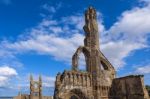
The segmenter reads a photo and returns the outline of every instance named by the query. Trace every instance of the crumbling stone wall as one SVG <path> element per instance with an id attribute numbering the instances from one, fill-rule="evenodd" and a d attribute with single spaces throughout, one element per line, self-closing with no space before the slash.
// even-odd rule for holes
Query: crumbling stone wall
<path id="1" fill-rule="evenodd" d="M 110 93 L 114 98 L 112 99 L 149 99 L 149 97 L 146 89 L 144 85 L 143 75 L 130 75 L 132 76 L 128 76 L 114 79 L 112 85 L 111 91 Z"/>
<path id="2" fill-rule="evenodd" d="M 75 71 L 64 71 L 63 74 L 58 74 L 56 78 L 55 87 L 55 94 L 54 92 L 55 96 L 54 94 L 55 97 L 53 98 L 58 99 L 70 99 L 71 96 L 75 95 L 79 97 L 81 98 L 79 99 L 93 99 L 92 96 L 93 98 L 92 89 L 92 84 L 91 80 L 92 82 L 91 78 L 92 80 L 91 76 L 92 77 L 89 73 L 85 72 L 77 71 L 79 72 Z M 81 94 L 78 94 L 79 93 Z"/>

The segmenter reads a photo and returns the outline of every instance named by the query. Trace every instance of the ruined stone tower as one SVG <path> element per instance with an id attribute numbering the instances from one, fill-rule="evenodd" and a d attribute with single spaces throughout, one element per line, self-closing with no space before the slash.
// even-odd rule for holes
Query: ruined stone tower
<path id="1" fill-rule="evenodd" d="M 99 99 L 98 97 L 100 96 L 100 90 L 97 89 L 102 86 L 110 87 L 112 80 L 115 76 L 115 71 L 113 67 L 101 52 L 99 48 L 99 34 L 98 30 L 97 17 L 95 9 L 91 7 L 89 7 L 89 8 L 85 13 L 85 24 L 83 28 L 85 32 L 84 46 L 80 46 L 77 50 L 73 56 L 72 63 L 74 72 L 75 71 L 77 71 L 78 67 L 78 62 L 79 54 L 82 52 L 84 54 L 86 62 L 86 71 L 91 74 L 92 78 L 92 82 L 93 92 L 94 96 L 98 98 L 97 99 Z"/>
<path id="2" fill-rule="evenodd" d="M 143 83 L 142 76 L 130 76 L 122 78 L 115 78 L 116 73 L 114 68 L 100 50 L 98 26 L 97 22 L 97 18 L 96 11 L 93 7 L 89 7 L 85 13 L 85 24 L 83 28 L 85 32 L 84 46 L 80 46 L 76 51 L 72 58 L 72 70 L 68 71 L 64 71 L 61 75 L 59 72 L 56 78 L 55 85 L 54 99 L 149 99 Z M 83 53 L 85 57 L 86 65 L 86 71 L 80 71 L 78 68 L 78 62 L 79 56 L 82 52 Z M 139 89 L 136 89 L 135 86 L 136 83 L 140 86 Z M 136 91 L 140 89 L 140 92 Z M 130 88 L 125 88 L 128 86 Z M 142 96 L 139 98 L 137 97 Z"/>

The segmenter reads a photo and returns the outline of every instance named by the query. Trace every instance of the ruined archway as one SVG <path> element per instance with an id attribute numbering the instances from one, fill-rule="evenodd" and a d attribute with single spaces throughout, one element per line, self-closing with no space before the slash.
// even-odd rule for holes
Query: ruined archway
<path id="1" fill-rule="evenodd" d="M 114 67 L 112 65 L 103 54 L 99 49 L 99 52 L 100 62 L 104 69 L 104 70 L 108 70 L 115 71 Z"/>
<path id="2" fill-rule="evenodd" d="M 68 99 L 88 99 L 88 97 L 83 93 L 81 89 L 74 89 L 70 91 L 70 98 Z"/>
<path id="3" fill-rule="evenodd" d="M 85 60 L 86 61 L 87 61 L 87 57 L 90 55 L 89 51 L 86 47 L 80 46 L 76 51 L 72 58 L 72 69 L 77 71 L 78 70 L 79 60 L 79 56 L 82 52 L 84 54 Z"/>
<path id="4" fill-rule="evenodd" d="M 72 96 L 68 99 L 80 99 L 80 97 L 74 94 L 75 95 L 70 95 Z"/>
<path id="5" fill-rule="evenodd" d="M 86 62 L 85 55 L 82 53 L 80 53 L 78 61 L 78 70 L 81 71 L 86 71 Z"/>

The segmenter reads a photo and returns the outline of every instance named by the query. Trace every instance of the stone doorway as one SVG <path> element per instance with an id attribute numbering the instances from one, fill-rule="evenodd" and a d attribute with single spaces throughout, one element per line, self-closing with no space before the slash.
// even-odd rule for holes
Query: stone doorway
<path id="1" fill-rule="evenodd" d="M 80 99 L 77 95 L 73 95 L 68 99 Z"/>
<path id="2" fill-rule="evenodd" d="M 84 93 L 83 93 L 81 89 L 74 89 L 70 91 L 69 95 L 69 99 L 88 99 Z"/>

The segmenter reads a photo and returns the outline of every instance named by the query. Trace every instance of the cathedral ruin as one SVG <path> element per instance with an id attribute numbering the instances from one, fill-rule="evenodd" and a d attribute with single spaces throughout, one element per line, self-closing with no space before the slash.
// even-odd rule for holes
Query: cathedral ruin
<path id="1" fill-rule="evenodd" d="M 83 28 L 85 32 L 84 46 L 79 46 L 76 51 L 72 57 L 72 70 L 66 71 L 62 73 L 58 73 L 56 77 L 55 86 L 54 96 L 50 97 L 51 96 L 43 96 L 42 93 L 42 79 L 43 78 L 39 77 L 39 81 L 34 81 L 31 75 L 30 79 L 30 94 L 28 95 L 20 94 L 16 97 L 13 98 L 16 99 L 150 99 L 148 95 L 148 93 L 145 87 L 144 82 L 143 75 L 132 75 L 124 77 L 118 78 L 116 77 L 116 73 L 115 69 L 112 65 L 100 50 L 99 37 L 99 33 L 98 28 L 96 11 L 93 7 L 89 7 L 85 13 L 85 24 Z M 86 67 L 86 71 L 80 71 L 78 66 L 79 56 L 82 52 L 83 53 L 85 57 Z"/>
<path id="2" fill-rule="evenodd" d="M 58 73 L 56 78 L 55 85 L 54 99 L 149 99 L 149 97 L 146 89 L 144 84 L 143 75 L 132 75 L 124 77 L 118 78 L 116 78 L 116 72 L 114 68 L 104 55 L 100 50 L 98 26 L 97 22 L 97 18 L 96 11 L 93 7 L 89 7 L 85 13 L 85 24 L 83 28 L 85 32 L 84 46 L 79 46 L 72 58 L 72 70 L 68 71 L 64 71 L 62 74 Z M 85 57 L 86 65 L 86 71 L 84 72 L 79 70 L 78 67 L 79 56 L 82 52 L 83 53 Z"/>

